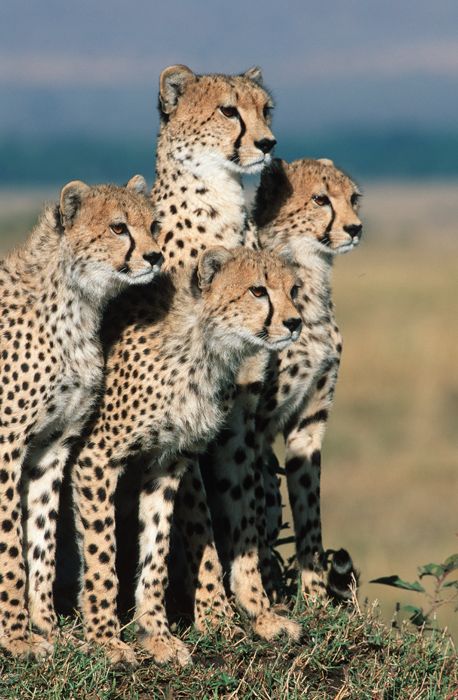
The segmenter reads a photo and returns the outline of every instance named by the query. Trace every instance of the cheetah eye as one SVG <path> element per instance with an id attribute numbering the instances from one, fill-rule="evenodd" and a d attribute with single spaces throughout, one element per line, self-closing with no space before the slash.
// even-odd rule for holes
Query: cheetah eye
<path id="1" fill-rule="evenodd" d="M 236 107 L 232 106 L 220 106 L 220 110 L 223 115 L 228 118 L 234 118 L 239 116 L 239 113 Z"/>
<path id="2" fill-rule="evenodd" d="M 317 205 L 321 207 L 322 206 L 329 205 L 330 203 L 329 197 L 325 195 L 314 195 L 313 194 L 312 199 Z"/>
<path id="3" fill-rule="evenodd" d="M 359 193 L 353 193 L 351 196 L 351 200 L 350 200 L 353 207 L 357 206 L 359 203 L 361 196 Z"/>
<path id="4" fill-rule="evenodd" d="M 128 228 L 126 224 L 124 223 L 114 223 L 110 225 L 110 227 L 111 231 L 117 235 L 122 235 L 128 233 Z"/>
<path id="5" fill-rule="evenodd" d="M 159 233 L 160 227 L 159 222 L 156 220 L 154 220 L 151 224 L 150 229 L 151 233 L 154 237 Z"/>
<path id="6" fill-rule="evenodd" d="M 273 107 L 267 104 L 266 104 L 263 109 L 263 115 L 266 120 L 270 118 L 272 113 Z"/>
<path id="7" fill-rule="evenodd" d="M 290 294 L 292 299 L 294 300 L 297 298 L 299 290 L 299 285 L 294 285 L 292 286 Z"/>
<path id="8" fill-rule="evenodd" d="M 254 287 L 250 287 L 249 291 L 257 298 L 264 297 L 262 296 L 267 296 L 267 289 L 263 286 L 252 286 Z"/>

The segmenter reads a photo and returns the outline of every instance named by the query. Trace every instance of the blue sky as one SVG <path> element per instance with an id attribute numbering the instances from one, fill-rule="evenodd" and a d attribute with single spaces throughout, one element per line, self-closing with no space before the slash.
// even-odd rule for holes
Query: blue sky
<path id="1" fill-rule="evenodd" d="M 243 0 L 205 0 L 156 2 L 152 0 L 80 0 L 76 2 L 3 0 L 0 10 L 0 132 L 33 133 L 44 131 L 145 134 L 154 128 L 157 81 L 160 70 L 171 63 L 185 63 L 198 72 L 239 72 L 254 64 L 259 64 L 278 104 L 276 122 L 280 129 L 297 133 L 337 126 L 382 126 L 398 124 L 449 129 L 456 127 L 458 108 L 458 2 L 454 0 L 383 0 L 328 0 L 324 4 L 307 0 Z"/>

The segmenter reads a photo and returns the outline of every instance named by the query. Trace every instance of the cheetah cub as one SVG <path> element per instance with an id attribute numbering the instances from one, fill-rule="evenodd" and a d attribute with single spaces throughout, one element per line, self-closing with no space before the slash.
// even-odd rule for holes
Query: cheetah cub
<path id="1" fill-rule="evenodd" d="M 323 594 L 325 587 L 322 566 L 323 553 L 319 512 L 320 449 L 337 375 L 341 346 L 341 338 L 334 320 L 331 292 L 332 264 L 335 254 L 352 249 L 358 244 L 362 227 L 357 213 L 360 193 L 355 184 L 328 160 L 302 160 L 289 164 L 276 160 L 263 171 L 255 202 L 254 214 L 261 248 L 274 251 L 294 267 L 299 284 L 296 301 L 303 325 L 300 340 L 293 347 L 270 357 L 263 381 L 247 387 L 243 400 L 246 408 L 239 421 L 222 431 L 212 447 L 210 466 L 205 472 L 205 484 L 209 498 L 218 550 L 225 569 L 230 575 L 230 584 L 236 603 L 252 617 L 254 630 L 265 638 L 273 637 L 278 628 L 269 610 L 269 596 L 273 591 L 270 548 L 277 538 L 281 503 L 275 467 L 275 459 L 271 446 L 277 434 L 284 431 L 287 444 L 287 469 L 289 493 L 294 516 L 298 556 L 304 594 Z M 266 517 L 270 519 L 268 535 Z"/>
<path id="2" fill-rule="evenodd" d="M 107 302 L 128 286 L 149 282 L 159 270 L 162 256 L 151 234 L 152 209 L 145 196 L 146 182 L 138 175 L 124 188 L 106 185 L 92 187 L 75 180 L 62 189 L 59 205 L 46 209 L 38 225 L 24 244 L 0 262 L 0 598 L 0 647 L 16 656 L 29 655 L 40 657 L 51 652 L 56 623 L 52 600 L 55 557 L 55 530 L 62 472 L 72 442 L 80 433 L 101 388 L 103 359 L 98 335 L 102 312 Z M 39 633 L 31 632 L 31 624 Z"/>
<path id="3" fill-rule="evenodd" d="M 279 512 L 273 506 L 280 502 L 277 479 L 267 465 L 272 464 L 270 447 L 277 433 L 283 432 L 286 444 L 286 472 L 289 497 L 293 514 L 297 556 L 304 595 L 321 596 L 326 594 L 320 512 L 320 481 L 321 447 L 336 384 L 342 346 L 342 339 L 334 317 L 331 286 L 332 267 L 335 256 L 352 250 L 359 244 L 362 228 L 358 213 L 361 194 L 355 183 L 328 159 L 296 161 L 290 164 L 277 160 L 264 172 L 257 194 L 254 213 L 262 248 L 274 251 L 294 266 L 301 285 L 296 302 L 303 322 L 303 331 L 299 343 L 270 362 L 257 414 L 258 455 L 257 474 L 263 473 L 269 514 L 268 535 L 265 521 L 266 507 L 258 505 L 258 525 L 263 546 L 263 577 L 267 587 L 271 587 L 268 547 L 266 543 L 274 544 L 278 534 Z M 351 581 L 352 560 L 340 561 L 343 549 L 338 562 L 335 558 L 333 579 Z M 329 590 L 336 588 L 328 582 L 328 592 L 335 597 L 349 597 L 349 590 Z"/>
<path id="4" fill-rule="evenodd" d="M 125 467 L 141 470 L 139 563 L 135 618 L 139 631 L 138 642 L 158 663 L 174 659 L 185 665 L 190 657 L 186 645 L 170 633 L 164 605 L 171 521 L 176 492 L 183 473 L 198 453 L 215 434 L 224 417 L 223 398 L 243 361 L 263 348 L 280 350 L 298 338 L 301 324 L 291 296 L 295 283 L 294 273 L 274 255 L 240 248 L 232 251 L 217 246 L 203 251 L 191 277 L 187 270 L 172 277 L 144 298 L 134 293 L 125 296 L 105 324 L 114 334 L 105 338 L 108 352 L 106 390 L 97 415 L 74 469 L 75 498 L 84 562 L 80 598 L 87 640 L 102 646 L 112 662 L 136 663 L 133 650 L 120 639 L 120 628 L 116 613 L 118 583 L 115 570 L 114 494 L 119 476 Z"/>

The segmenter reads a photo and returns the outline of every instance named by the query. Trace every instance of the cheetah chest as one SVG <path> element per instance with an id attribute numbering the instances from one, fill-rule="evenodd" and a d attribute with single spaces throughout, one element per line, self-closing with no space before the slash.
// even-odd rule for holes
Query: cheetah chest
<path id="1" fill-rule="evenodd" d="M 307 398 L 316 380 L 334 358 L 335 349 L 327 329 L 322 329 L 309 334 L 305 328 L 299 342 L 287 351 L 279 354 L 277 366 L 273 372 L 274 383 L 271 398 L 266 407 L 272 418 L 282 424 L 300 407 Z"/>
<path id="2" fill-rule="evenodd" d="M 80 346 L 77 354 L 73 353 L 62 359 L 55 381 L 47 396 L 41 423 L 38 428 L 39 432 L 45 434 L 70 430 L 72 426 L 79 427 L 88 418 L 99 392 L 103 381 L 102 360 L 98 346 L 90 342 Z"/>
<path id="3" fill-rule="evenodd" d="M 90 410 L 98 391 L 101 381 L 101 372 L 98 377 L 92 376 L 91 381 L 82 383 L 80 376 L 64 377 L 57 387 L 55 394 L 56 417 L 64 424 L 78 423 L 86 418 Z"/>

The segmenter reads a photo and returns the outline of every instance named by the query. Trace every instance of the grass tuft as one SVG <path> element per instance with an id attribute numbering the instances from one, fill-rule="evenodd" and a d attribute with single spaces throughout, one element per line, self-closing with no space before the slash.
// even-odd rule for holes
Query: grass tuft
<path id="1" fill-rule="evenodd" d="M 1 659 L 0 664 L 0 700 L 176 700 L 194 698 L 205 700 L 224 698 L 295 700 L 301 698 L 312 700 L 345 700 L 455 700 L 458 696 L 458 661 L 452 640 L 444 633 L 426 634 L 404 626 L 399 630 L 391 629 L 382 622 L 376 605 L 348 609 L 318 602 L 312 605 L 296 604 L 296 617 L 302 622 L 303 636 L 299 644 L 291 644 L 281 639 L 269 644 L 247 634 L 232 642 L 219 635 L 199 635 L 193 628 L 178 631 L 193 652 L 194 664 L 186 669 L 171 665 L 157 667 L 139 650 L 140 667 L 134 670 L 112 669 L 99 651 L 89 656 L 78 649 L 74 641 L 75 627 L 71 621 L 64 621 L 62 638 L 72 636 L 69 642 L 58 642 L 53 659 L 41 663 Z"/>

